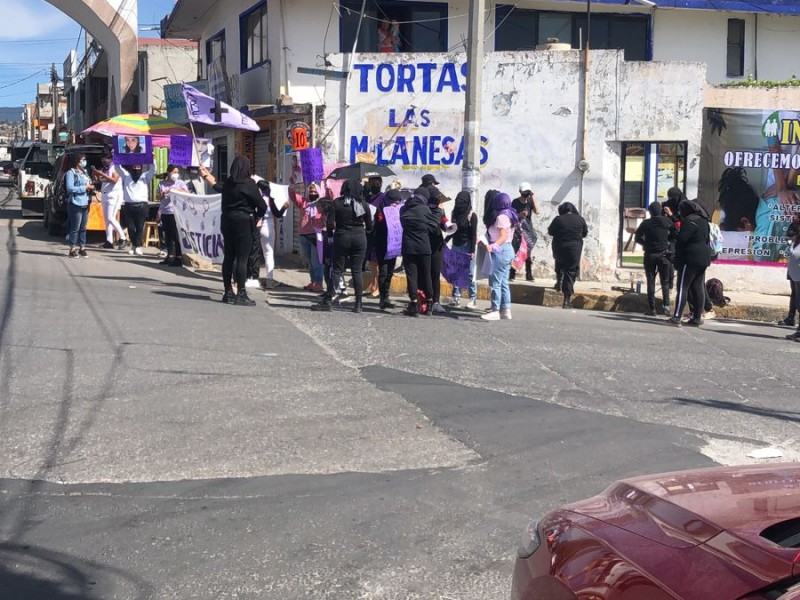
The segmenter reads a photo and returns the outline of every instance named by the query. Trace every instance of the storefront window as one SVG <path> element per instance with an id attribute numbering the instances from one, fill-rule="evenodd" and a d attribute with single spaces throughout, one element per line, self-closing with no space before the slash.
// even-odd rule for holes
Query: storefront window
<path id="1" fill-rule="evenodd" d="M 416 2 L 384 0 L 367 0 L 365 11 L 358 37 L 357 52 L 443 52 L 447 51 L 448 4 L 438 2 Z M 348 53 L 352 51 L 358 26 L 362 3 L 357 0 L 347 0 L 340 3 L 340 51 Z"/>

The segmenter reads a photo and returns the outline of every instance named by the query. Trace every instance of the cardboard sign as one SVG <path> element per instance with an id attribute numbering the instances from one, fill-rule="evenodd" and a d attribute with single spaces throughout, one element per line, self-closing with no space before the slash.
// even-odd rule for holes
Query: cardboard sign
<path id="1" fill-rule="evenodd" d="M 193 138 L 188 136 L 170 136 L 170 141 L 169 156 L 168 160 L 169 164 L 184 167 L 193 165 Z"/>

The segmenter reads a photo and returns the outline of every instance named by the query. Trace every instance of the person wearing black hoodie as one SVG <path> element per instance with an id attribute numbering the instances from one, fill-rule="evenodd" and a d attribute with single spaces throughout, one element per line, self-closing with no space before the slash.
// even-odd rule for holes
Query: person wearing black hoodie
<path id="1" fill-rule="evenodd" d="M 444 309 L 440 306 L 441 279 L 441 273 L 443 260 L 444 246 L 444 237 L 443 233 L 447 226 L 448 220 L 440 204 L 445 201 L 449 200 L 434 185 L 428 188 L 429 195 L 428 206 L 434 219 L 439 226 L 431 230 L 430 238 L 431 242 L 431 270 L 432 298 L 431 313 L 445 313 Z"/>
<path id="2" fill-rule="evenodd" d="M 548 227 L 548 233 L 552 238 L 552 248 L 555 264 L 558 286 L 563 295 L 562 308 L 572 308 L 571 300 L 574 290 L 574 284 L 579 270 L 583 245 L 583 240 L 588 234 L 588 229 L 585 220 L 579 215 L 575 206 L 569 202 L 564 202 L 558 206 L 558 214 Z"/>
<path id="3" fill-rule="evenodd" d="M 425 308 L 429 314 L 432 307 L 431 256 L 431 236 L 438 231 L 439 225 L 428 206 L 430 195 L 428 188 L 420 187 L 414 193 L 405 203 L 400 212 L 400 218 L 403 230 L 402 245 L 403 264 L 406 272 L 408 297 L 410 301 L 403 313 L 409 316 L 418 316 L 420 312 L 419 290 L 423 292 L 426 304 Z"/>
<path id="4" fill-rule="evenodd" d="M 457 194 L 452 214 L 452 221 L 457 227 L 455 233 L 448 237 L 445 241 L 452 240 L 452 250 L 465 254 L 469 254 L 471 259 L 470 268 L 469 301 L 466 308 L 476 308 L 477 287 L 475 280 L 475 256 L 477 243 L 478 217 L 472 209 L 470 192 L 462 191 Z M 453 285 L 453 306 L 459 306 L 461 297 L 461 289 Z"/>
<path id="5" fill-rule="evenodd" d="M 252 306 L 256 303 L 248 297 L 245 287 L 247 276 L 247 263 L 253 245 L 252 232 L 254 219 L 261 219 L 266 214 L 267 206 L 258 187 L 251 177 L 251 167 L 248 158 L 239 155 L 235 157 L 231 165 L 230 174 L 223 183 L 218 183 L 205 167 L 200 168 L 201 175 L 213 188 L 216 192 L 221 193 L 221 230 L 224 244 L 223 273 L 224 292 L 222 301 L 231 304 Z M 232 291 L 232 281 L 234 274 L 234 261 L 236 262 L 235 277 L 238 292 L 234 295 Z"/>
<path id="6" fill-rule="evenodd" d="M 677 237 L 677 229 L 672 219 L 662 214 L 662 205 L 656 201 L 649 205 L 648 210 L 651 217 L 643 221 L 635 232 L 635 242 L 644 248 L 644 266 L 647 284 L 648 311 L 644 315 L 655 316 L 655 285 L 656 275 L 659 275 L 662 291 L 662 300 L 664 313 L 668 315 L 671 313 L 670 304 L 670 275 L 671 263 L 669 255 L 671 240 Z"/>
<path id="7" fill-rule="evenodd" d="M 678 277 L 675 311 L 669 323 L 676 326 L 681 326 L 681 316 L 691 293 L 695 301 L 692 308 L 692 317 L 686 325 L 697 326 L 703 325 L 703 300 L 705 300 L 705 272 L 711 261 L 711 255 L 709 246 L 710 228 L 706 212 L 694 201 L 683 201 L 679 206 L 681 224 L 676 243 L 676 261 Z"/>
<path id="8" fill-rule="evenodd" d="M 327 236 L 333 239 L 333 282 L 339 282 L 349 262 L 351 266 L 355 296 L 355 302 L 352 312 L 360 314 L 363 310 L 362 306 L 363 288 L 362 269 L 367 247 L 367 234 L 372 232 L 373 224 L 370 208 L 363 197 L 363 188 L 359 180 L 347 180 L 342 187 L 342 195 L 334 200 L 330 209 L 327 213 Z M 330 288 L 319 304 L 312 306 L 313 311 L 330 311 L 333 302 Z"/>

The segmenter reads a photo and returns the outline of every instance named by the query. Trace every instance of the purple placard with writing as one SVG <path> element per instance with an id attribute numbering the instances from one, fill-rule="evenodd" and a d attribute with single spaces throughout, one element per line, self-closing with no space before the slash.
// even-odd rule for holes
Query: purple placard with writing
<path id="1" fill-rule="evenodd" d="M 470 281 L 470 267 L 471 259 L 469 254 L 463 253 L 452 249 L 445 245 L 444 249 L 441 273 L 445 280 L 457 287 L 462 288 L 468 288 Z"/>
<path id="2" fill-rule="evenodd" d="M 152 137 L 140 135 L 123 136 L 113 136 L 113 152 L 115 164 L 127 166 L 130 165 L 148 165 L 153 164 Z"/>
<path id="3" fill-rule="evenodd" d="M 169 164 L 184 167 L 191 166 L 192 162 L 193 138 L 189 136 L 170 136 L 170 143 L 169 156 L 168 160 Z"/>
<path id="4" fill-rule="evenodd" d="M 324 171 L 322 153 L 322 148 L 315 147 L 299 151 L 300 163 L 304 183 L 308 183 L 322 180 L 324 177 Z"/>
<path id="5" fill-rule="evenodd" d="M 399 214 L 400 210 L 400 205 L 392 205 L 388 206 L 384 206 L 383 211 L 386 222 L 388 234 L 387 241 L 387 249 L 385 257 L 388 260 L 400 256 L 402 249 L 402 234 L 403 232 Z"/>

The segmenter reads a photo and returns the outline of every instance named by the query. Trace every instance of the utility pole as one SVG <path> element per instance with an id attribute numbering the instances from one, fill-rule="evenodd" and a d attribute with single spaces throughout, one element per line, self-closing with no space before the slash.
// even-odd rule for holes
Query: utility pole
<path id="1" fill-rule="evenodd" d="M 481 156 L 480 147 L 480 130 L 483 90 L 483 73 L 485 26 L 485 0 L 470 0 L 469 9 L 469 34 L 467 46 L 468 62 L 468 77 L 466 85 L 465 115 L 464 128 L 464 154 L 462 170 L 462 189 L 469 192 L 473 201 L 473 206 L 477 206 L 477 196 L 480 186 L 480 160 Z"/>

